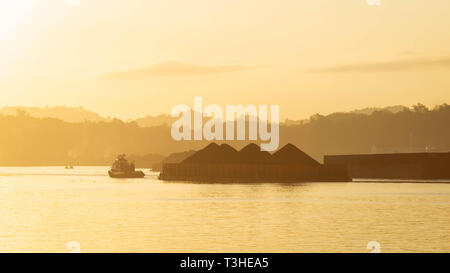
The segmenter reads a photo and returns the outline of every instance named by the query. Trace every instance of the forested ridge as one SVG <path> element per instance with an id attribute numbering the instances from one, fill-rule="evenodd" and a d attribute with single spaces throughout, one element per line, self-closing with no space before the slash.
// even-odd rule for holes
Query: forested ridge
<path id="1" fill-rule="evenodd" d="M 18 111 L 17 115 L 13 116 L 0 115 L 0 166 L 63 165 L 70 163 L 76 165 L 108 165 L 118 153 L 127 153 L 137 161 L 138 166 L 149 167 L 171 153 L 203 148 L 209 143 L 205 141 L 175 141 L 171 138 L 169 125 L 149 127 L 141 127 L 135 122 L 126 122 L 116 119 L 109 121 L 70 123 L 54 118 L 33 118 L 24 111 Z M 316 114 L 308 120 L 289 125 L 282 123 L 280 127 L 280 147 L 290 142 L 321 162 L 324 154 L 386 153 L 403 152 L 450 151 L 450 105 L 444 104 L 430 109 L 420 104 L 395 113 L 388 111 L 375 111 L 369 115 L 358 113 L 336 113 L 325 116 Z M 250 142 L 247 141 L 235 141 L 229 142 L 221 141 L 239 149 Z"/>

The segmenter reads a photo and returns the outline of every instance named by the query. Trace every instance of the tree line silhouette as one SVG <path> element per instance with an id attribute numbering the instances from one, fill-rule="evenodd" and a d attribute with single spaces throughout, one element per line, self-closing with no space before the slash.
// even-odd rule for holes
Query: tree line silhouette
<path id="1" fill-rule="evenodd" d="M 141 127 L 135 122 L 124 122 L 118 119 L 110 121 L 75 123 L 70 123 L 54 118 L 33 118 L 24 111 L 18 111 L 16 116 L 0 116 L 0 166 L 66 165 L 68 161 L 76 165 L 109 165 L 117 154 L 126 152 L 132 160 L 136 160 L 137 167 L 150 167 L 154 163 L 160 162 L 163 157 L 175 152 L 200 149 L 207 145 L 208 141 L 174 141 L 170 134 L 170 125 L 165 125 L 150 127 Z M 288 143 L 292 143 L 322 163 L 325 154 L 353 154 L 439 151 L 444 152 L 450 151 L 450 105 L 443 104 L 430 109 L 420 104 L 396 113 L 385 111 L 375 111 L 369 115 L 357 113 L 336 113 L 325 116 L 317 114 L 305 121 L 293 124 L 280 124 L 280 148 Z M 215 141 L 219 143 L 227 143 L 239 150 L 251 141 Z"/>

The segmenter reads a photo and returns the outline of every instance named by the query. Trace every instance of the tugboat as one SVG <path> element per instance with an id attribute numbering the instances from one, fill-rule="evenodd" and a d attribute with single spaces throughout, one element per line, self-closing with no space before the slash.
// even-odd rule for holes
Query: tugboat
<path id="1" fill-rule="evenodd" d="M 130 163 L 127 161 L 125 154 L 120 154 L 114 162 L 111 168 L 108 172 L 109 176 L 113 178 L 142 178 L 146 175 L 141 171 L 136 171 L 135 168 L 135 164 L 134 162 Z"/>

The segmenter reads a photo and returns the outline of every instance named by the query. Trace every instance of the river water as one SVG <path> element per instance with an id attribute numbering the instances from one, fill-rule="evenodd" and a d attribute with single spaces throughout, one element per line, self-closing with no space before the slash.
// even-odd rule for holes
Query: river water
<path id="1" fill-rule="evenodd" d="M 92 252 L 371 252 L 366 246 L 373 240 L 381 252 L 450 252 L 450 183 L 371 183 L 367 181 L 350 183 L 248 184 L 218 184 L 171 182 L 158 181 L 157 174 L 146 171 L 147 176 L 143 179 L 112 179 L 106 176 L 108 167 L 77 167 L 72 170 L 66 170 L 62 167 L 1 167 L 0 172 L 0 252 L 67 252 L 71 251 Z"/>

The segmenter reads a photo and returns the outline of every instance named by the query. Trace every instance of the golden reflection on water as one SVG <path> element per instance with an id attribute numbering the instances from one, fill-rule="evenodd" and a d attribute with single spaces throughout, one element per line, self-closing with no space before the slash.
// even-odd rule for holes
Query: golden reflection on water
<path id="1" fill-rule="evenodd" d="M 291 185 L 281 184 L 215 184 L 171 183 L 159 181 L 154 174 L 143 179 L 131 180 L 115 180 L 105 176 L 106 168 L 82 167 L 67 171 L 61 167 L 40 168 L 0 168 L 0 252 L 69 252 L 66 248 L 69 242 L 79 242 L 82 252 L 370 252 L 365 248 L 370 240 L 380 242 L 382 252 L 450 252 L 450 184 L 308 183 Z"/>

